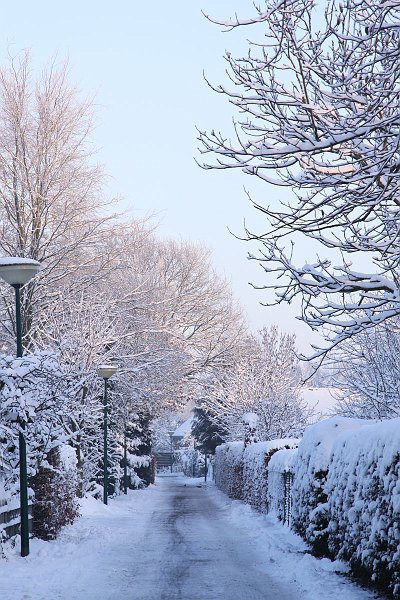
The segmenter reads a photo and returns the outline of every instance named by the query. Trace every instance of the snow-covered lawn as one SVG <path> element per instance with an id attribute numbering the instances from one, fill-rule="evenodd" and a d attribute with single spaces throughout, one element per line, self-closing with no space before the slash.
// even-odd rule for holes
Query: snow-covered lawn
<path id="1" fill-rule="evenodd" d="M 171 547 L 171 531 L 168 527 L 169 504 L 178 494 L 184 513 L 178 527 L 181 557 L 201 550 L 201 569 L 196 569 L 196 559 L 191 558 L 191 567 L 185 571 L 185 577 L 193 574 L 193 582 L 186 582 L 191 590 L 190 598 L 207 598 L 211 600 L 232 599 L 228 596 L 213 595 L 211 584 L 208 593 L 204 588 L 195 590 L 196 583 L 202 585 L 198 574 L 217 567 L 218 548 L 210 548 L 210 564 L 206 565 L 207 541 L 210 532 L 202 523 L 210 514 L 200 515 L 202 501 L 209 511 L 211 505 L 217 512 L 222 531 L 234 532 L 238 552 L 248 552 L 244 558 L 244 569 L 249 568 L 249 550 L 257 559 L 255 567 L 270 576 L 274 582 L 282 582 L 286 590 L 293 589 L 293 600 L 368 600 L 379 596 L 357 587 L 335 571 L 345 571 L 344 566 L 325 559 L 318 560 L 307 554 L 304 543 L 288 529 L 273 521 L 270 517 L 256 513 L 249 506 L 228 499 L 211 484 L 205 488 L 200 480 L 167 477 L 158 479 L 155 486 L 112 499 L 107 507 L 92 499 L 83 501 L 82 516 L 75 524 L 64 529 L 59 538 L 55 542 L 31 541 L 31 554 L 25 558 L 19 558 L 18 549 L 7 550 L 7 559 L 0 560 L 0 600 L 168 600 L 178 598 L 185 600 L 189 597 L 181 589 L 165 593 L 165 579 L 159 566 L 168 561 Z M 190 512 L 191 497 L 197 502 L 195 512 Z M 199 539 L 202 543 L 201 548 L 196 546 Z M 226 544 L 222 538 L 221 549 Z M 159 588 L 162 580 L 164 591 Z M 185 528 L 188 533 L 185 540 Z M 267 589 L 265 598 L 269 598 Z"/>

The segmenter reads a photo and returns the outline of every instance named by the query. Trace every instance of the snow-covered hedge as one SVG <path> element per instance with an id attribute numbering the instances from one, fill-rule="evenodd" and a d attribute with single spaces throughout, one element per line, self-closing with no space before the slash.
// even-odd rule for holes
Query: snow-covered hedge
<path id="1" fill-rule="evenodd" d="M 292 500 L 292 526 L 310 545 L 314 553 L 349 562 L 354 573 L 392 593 L 393 597 L 400 600 L 400 418 L 381 422 L 334 417 L 308 427 L 296 451 L 296 440 L 278 440 L 251 444 L 245 448 L 241 442 L 224 444 L 216 449 L 216 482 L 218 487 L 232 498 L 240 499 L 264 511 L 274 511 L 282 521 L 288 513 L 288 492 L 284 485 L 292 479 L 284 477 L 284 473 L 293 474 Z"/>
<path id="2" fill-rule="evenodd" d="M 77 474 L 77 460 L 75 451 L 71 446 L 62 445 L 48 452 L 46 463 L 39 466 L 35 475 L 29 480 L 34 493 L 34 500 L 32 508 L 33 532 L 34 536 L 46 540 L 51 540 L 56 538 L 58 534 L 65 525 L 72 523 L 79 514 L 79 505 L 76 493 L 78 481 Z"/>
<path id="3" fill-rule="evenodd" d="M 292 448 L 288 449 L 284 448 L 274 453 L 269 462 L 268 468 L 267 504 L 269 512 L 275 513 L 279 520 L 289 523 L 291 514 L 292 500 L 291 489 L 294 476 L 294 466 L 297 456 L 298 448 Z"/>
<path id="4" fill-rule="evenodd" d="M 243 458 L 244 442 L 232 442 L 221 445 L 216 448 L 215 463 L 215 480 L 217 487 L 231 498 L 241 500 L 243 497 Z"/>
<path id="5" fill-rule="evenodd" d="M 326 487 L 327 477 L 332 456 L 334 443 L 338 436 L 346 432 L 352 433 L 356 430 L 366 426 L 369 422 L 364 420 L 339 417 L 334 417 L 315 424 L 307 428 L 299 445 L 297 457 L 294 467 L 295 474 L 292 492 L 292 526 L 312 547 L 315 554 L 321 556 L 328 553 L 327 542 L 327 534 L 328 518 L 326 510 L 328 497 Z"/>
<path id="6" fill-rule="evenodd" d="M 328 548 L 332 555 L 340 559 L 349 561 L 355 573 L 366 577 L 386 590 L 392 591 L 395 598 L 400 598 L 400 418 L 369 425 L 352 433 L 340 436 L 335 442 L 326 483 L 328 528 Z"/>
<path id="7" fill-rule="evenodd" d="M 268 500 L 269 476 L 269 463 L 275 453 L 282 448 L 288 449 L 297 447 L 298 443 L 298 439 L 288 438 L 268 441 L 258 442 L 248 445 L 243 452 L 243 490 L 242 497 L 245 502 L 264 512 L 269 511 Z"/>
<path id="8" fill-rule="evenodd" d="M 297 439 L 290 438 L 253 443 L 246 446 L 241 442 L 235 442 L 227 443 L 217 447 L 215 464 L 216 472 L 216 485 L 231 498 L 242 500 L 262 511 L 268 511 L 268 462 L 276 451 L 282 448 L 294 448 L 299 443 Z"/>
<path id="9" fill-rule="evenodd" d="M 352 567 L 354 573 L 392 592 L 395 599 L 400 597 L 400 419 L 378 422 L 335 417 L 314 425 L 307 429 L 298 449 L 292 498 L 293 502 L 293 526 L 311 545 L 315 554 L 326 555 L 348 561 Z"/>

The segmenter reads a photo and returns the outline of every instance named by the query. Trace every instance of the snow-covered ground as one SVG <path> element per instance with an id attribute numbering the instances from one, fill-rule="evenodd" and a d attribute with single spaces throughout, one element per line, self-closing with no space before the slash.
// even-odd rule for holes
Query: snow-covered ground
<path id="1" fill-rule="evenodd" d="M 66 528 L 55 542 L 31 541 L 31 554 L 21 559 L 17 550 L 9 550 L 7 559 L 0 560 L 0 600 L 148 600 L 291 600 L 370 600 L 379 596 L 356 586 L 336 571 L 345 571 L 344 566 L 326 559 L 318 560 L 307 554 L 305 544 L 288 529 L 277 523 L 270 517 L 256 513 L 249 506 L 228 499 L 212 485 L 180 477 L 159 478 L 155 486 L 111 500 L 107 507 L 94 500 L 86 500 L 82 507 L 82 517 L 73 525 Z"/>

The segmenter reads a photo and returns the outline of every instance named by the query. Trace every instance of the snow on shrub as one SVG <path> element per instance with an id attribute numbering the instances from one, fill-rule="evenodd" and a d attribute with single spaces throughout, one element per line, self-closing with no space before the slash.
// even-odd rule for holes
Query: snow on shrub
<path id="1" fill-rule="evenodd" d="M 5 489 L 4 482 L 0 480 L 0 559 L 2 556 L 2 550 L 1 545 L 3 540 L 6 539 L 6 535 L 5 531 L 6 523 L 2 522 L 4 521 L 3 513 L 7 512 L 10 508 L 9 504 L 11 500 L 10 492 Z"/>
<path id="2" fill-rule="evenodd" d="M 395 598 L 400 598 L 400 418 L 368 425 L 350 434 L 341 435 L 335 442 L 326 482 L 328 527 L 328 549 L 333 556 L 351 563 L 353 572 L 377 584 L 384 589 L 392 592 Z"/>
<path id="3" fill-rule="evenodd" d="M 284 448 L 274 453 L 268 464 L 267 504 L 269 512 L 275 513 L 279 520 L 289 523 L 290 519 L 292 502 L 291 495 L 291 489 L 294 473 L 294 466 L 298 452 L 297 448 L 292 448 L 288 449 Z"/>
<path id="4" fill-rule="evenodd" d="M 36 474 L 29 480 L 35 495 L 32 509 L 33 523 L 33 535 L 45 540 L 55 539 L 62 527 L 73 522 L 79 513 L 79 506 L 76 494 L 78 482 L 77 473 L 77 462 L 75 450 L 71 446 L 64 445 L 53 449 L 48 453 L 46 462 L 38 468 Z"/>
<path id="5" fill-rule="evenodd" d="M 140 489 L 146 486 L 146 484 L 140 476 L 135 472 L 138 470 L 148 469 L 151 465 L 151 455 L 137 455 L 129 453 L 127 459 L 128 475 L 129 485 L 130 489 Z"/>
<path id="6" fill-rule="evenodd" d="M 253 443 L 246 447 L 240 442 L 224 444 L 216 449 L 216 482 L 218 487 L 232 498 L 242 500 L 264 511 L 274 511 L 281 520 L 288 514 L 288 496 L 285 492 L 283 474 L 293 473 L 292 502 L 292 526 L 311 546 L 314 554 L 349 561 L 354 574 L 391 592 L 394 598 L 400 599 L 400 418 L 381 422 L 334 417 L 308 427 L 296 451 L 296 440 L 292 439 Z"/>
<path id="7" fill-rule="evenodd" d="M 19 450 L 18 437 L 22 422 L 24 426 L 24 434 L 27 450 L 27 468 L 30 487 L 34 493 L 32 512 L 34 534 L 45 539 L 54 539 L 62 526 L 73 521 L 77 515 L 78 509 L 76 498 L 77 483 L 76 456 L 73 449 L 63 445 L 68 439 L 69 435 L 65 432 L 64 424 L 70 422 L 69 403 L 70 383 L 59 363 L 57 355 L 49 349 L 18 357 L 0 355 L 0 474 L 11 497 L 16 499 L 19 489 Z"/>
<path id="8" fill-rule="evenodd" d="M 299 445 L 296 461 L 294 466 L 295 474 L 292 491 L 292 526 L 312 547 L 314 553 L 318 556 L 329 554 L 327 543 L 327 529 L 328 523 L 326 482 L 335 441 L 339 435 L 345 432 L 354 432 L 358 429 L 365 427 L 372 422 L 359 419 L 350 419 L 342 417 L 333 417 L 312 425 L 307 428 Z"/>
<path id="9" fill-rule="evenodd" d="M 68 418 L 67 409 L 67 401 L 68 386 L 55 354 L 50 351 L 44 351 L 18 358 L 0 354 L 0 472 L 6 482 L 7 489 L 11 489 L 19 481 L 19 460 L 18 447 L 19 421 L 27 424 L 24 433 L 27 446 L 28 474 L 33 475 L 41 462 L 46 460 L 47 453 L 65 440 L 65 435 L 62 426 L 63 417 Z"/>
<path id="10" fill-rule="evenodd" d="M 297 446 L 299 440 L 291 438 L 251 443 L 245 447 L 244 442 L 235 442 L 227 443 L 217 447 L 215 463 L 216 473 L 216 484 L 218 488 L 232 498 L 242 500 L 262 511 L 268 510 L 267 501 L 268 469 L 267 469 L 269 460 L 276 451 L 282 448 L 292 448 Z"/>
<path id="11" fill-rule="evenodd" d="M 217 487 L 231 498 L 241 500 L 243 491 L 243 456 L 244 442 L 230 442 L 216 447 L 215 472 L 215 480 Z"/>
<path id="12" fill-rule="evenodd" d="M 268 512 L 269 508 L 268 503 L 268 492 L 269 482 L 268 467 L 270 459 L 279 449 L 286 448 L 295 448 L 298 444 L 298 440 L 293 438 L 287 438 L 253 443 L 249 445 L 244 449 L 243 456 L 243 486 L 242 499 L 249 504 L 261 511 Z"/>

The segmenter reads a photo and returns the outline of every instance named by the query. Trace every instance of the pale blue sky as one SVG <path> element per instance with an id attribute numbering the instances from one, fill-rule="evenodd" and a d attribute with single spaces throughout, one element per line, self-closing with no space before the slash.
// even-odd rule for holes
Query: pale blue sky
<path id="1" fill-rule="evenodd" d="M 301 349 L 306 351 L 311 337 L 309 329 L 294 319 L 295 311 L 285 306 L 270 309 L 261 307 L 259 303 L 267 298 L 265 292 L 253 290 L 247 282 L 261 284 L 266 280 L 262 269 L 245 258 L 250 246 L 235 239 L 228 231 L 228 227 L 240 236 L 244 219 L 262 231 L 261 217 L 251 206 L 244 192 L 246 186 L 258 201 L 278 195 L 277 191 L 238 172 L 214 172 L 201 170 L 193 159 L 197 155 L 196 128 L 229 130 L 234 110 L 223 97 L 212 92 L 203 79 L 203 69 L 210 80 L 219 83 L 226 67 L 223 58 L 225 47 L 235 53 L 246 48 L 248 30 L 222 34 L 220 27 L 210 24 L 201 13 L 201 9 L 218 17 L 231 17 L 237 5 L 245 15 L 252 2 L 244 0 L 192 0 L 176 2 L 156 0 L 152 2 L 73 0 L 62 4 L 38 0 L 3 4 L 1 19 L 1 58 L 29 47 L 35 65 L 39 67 L 56 55 L 69 58 L 71 82 L 86 95 L 94 95 L 97 107 L 94 143 L 100 148 L 99 158 L 110 175 L 109 194 L 124 197 L 121 206 L 139 217 L 156 212 L 160 221 L 159 235 L 200 241 L 212 248 L 215 268 L 231 279 L 234 292 L 246 311 L 249 323 L 255 329 L 275 322 L 285 330 L 297 332 Z"/>

